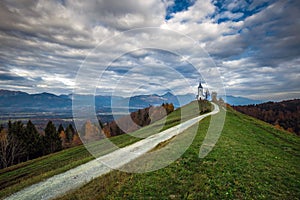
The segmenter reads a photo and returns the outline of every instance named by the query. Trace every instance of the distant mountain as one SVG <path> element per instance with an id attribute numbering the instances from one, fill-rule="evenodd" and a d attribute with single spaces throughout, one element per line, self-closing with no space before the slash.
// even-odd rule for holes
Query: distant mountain
<path id="1" fill-rule="evenodd" d="M 48 93 L 30 94 L 24 92 L 16 91 L 0 90 L 0 106 L 1 110 L 5 110 L 14 109 L 19 111 L 22 110 L 40 110 L 38 111 L 57 109 L 55 108 L 60 108 L 71 107 L 71 100 L 70 98 L 66 98 L 52 94 Z"/>
<path id="2" fill-rule="evenodd" d="M 71 110 L 72 104 L 72 95 L 56 95 L 49 93 L 30 94 L 23 92 L 18 91 L 0 90 L 0 111 L 12 112 L 19 111 L 48 111 L 67 110 Z M 124 107 L 129 102 L 129 107 L 140 108 L 144 108 L 150 105 L 160 105 L 163 103 L 173 103 L 175 107 L 179 107 L 180 105 L 184 105 L 195 99 L 193 94 L 180 95 L 176 96 L 169 92 L 161 96 L 156 94 L 146 95 L 142 95 L 134 96 L 129 98 L 125 98 L 117 96 L 112 97 L 110 96 L 103 96 L 99 95 L 95 96 L 95 104 L 96 108 L 101 110 L 106 109 L 110 109 L 113 100 L 113 106 L 118 107 L 116 106 Z M 77 101 L 81 101 L 84 106 L 92 97 L 88 95 L 76 95 L 75 98 Z"/>
<path id="3" fill-rule="evenodd" d="M 189 103 L 196 98 L 194 94 L 176 95 L 171 94 L 173 93 L 168 92 L 163 95 L 160 95 L 162 96 L 156 94 L 150 95 L 140 95 L 132 97 L 130 97 L 129 101 L 129 105 L 131 106 L 142 107 L 146 107 L 150 105 L 160 105 L 163 103 L 173 103 L 175 107 L 179 107 L 185 105 Z"/>
<path id="4" fill-rule="evenodd" d="M 0 96 L 3 97 L 9 97 L 21 95 L 29 95 L 27 93 L 19 91 L 15 91 L 5 90 L 0 90 Z"/>
<path id="5" fill-rule="evenodd" d="M 72 95 L 56 95 L 49 93 L 29 94 L 25 92 L 18 91 L 0 90 L 0 111 L 8 111 L 6 112 L 15 111 L 48 111 L 67 110 L 71 110 L 72 104 Z M 144 108 L 150 105 L 160 105 L 163 103 L 173 103 L 175 107 L 179 107 L 188 103 L 195 99 L 195 94 L 175 95 L 170 92 L 168 92 L 162 95 L 155 94 L 143 95 L 139 95 L 131 97 L 126 98 L 118 96 L 110 97 L 112 96 L 105 96 L 99 95 L 95 96 L 95 105 L 97 110 L 110 110 L 112 103 L 114 107 L 126 107 L 129 101 L 129 107 L 134 108 Z M 241 105 L 258 104 L 264 102 L 260 100 L 255 100 L 247 98 L 242 97 L 226 96 L 226 102 L 232 105 Z M 94 97 L 87 95 L 76 95 L 76 100 L 81 101 L 83 105 L 87 105 L 89 100 Z M 225 99 L 224 97 L 221 98 Z"/>
<path id="6" fill-rule="evenodd" d="M 255 104 L 259 104 L 265 102 L 262 100 L 255 100 L 243 97 L 237 97 L 229 95 L 227 96 L 226 97 L 226 103 L 230 104 L 231 105 L 246 105 Z M 225 99 L 224 96 L 221 98 Z"/>

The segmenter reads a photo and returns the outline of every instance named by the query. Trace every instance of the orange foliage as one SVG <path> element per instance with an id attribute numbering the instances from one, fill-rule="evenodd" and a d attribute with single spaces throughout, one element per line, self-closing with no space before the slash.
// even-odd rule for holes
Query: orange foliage
<path id="1" fill-rule="evenodd" d="M 60 137 L 62 140 L 63 141 L 67 140 L 66 139 L 66 135 L 64 131 L 61 131 L 59 137 L 60 135 Z"/>
<path id="2" fill-rule="evenodd" d="M 73 138 L 72 144 L 75 146 L 82 144 L 82 142 L 78 134 L 75 134 Z"/>
<path id="3" fill-rule="evenodd" d="M 275 127 L 276 129 L 283 130 L 283 128 L 278 124 L 276 124 Z"/>
<path id="4" fill-rule="evenodd" d="M 91 140 L 99 139 L 100 137 L 100 131 L 97 126 L 91 123 L 91 121 L 87 121 L 84 127 L 84 139 L 88 141 L 93 141 Z"/>

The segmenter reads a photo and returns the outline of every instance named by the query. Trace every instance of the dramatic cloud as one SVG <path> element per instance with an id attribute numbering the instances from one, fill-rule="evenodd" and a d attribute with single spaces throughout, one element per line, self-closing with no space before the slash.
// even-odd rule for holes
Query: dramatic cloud
<path id="1" fill-rule="evenodd" d="M 97 93 L 110 94 L 119 89 L 123 95 L 150 93 L 162 93 L 170 90 L 180 94 L 194 91 L 185 86 L 185 82 L 196 86 L 200 78 L 209 77 L 212 82 L 209 88 L 214 86 L 213 80 L 219 74 L 213 73 L 215 77 L 208 75 L 211 62 L 202 58 L 203 54 L 197 59 L 194 47 L 190 46 L 185 40 L 171 35 L 161 34 L 152 34 L 137 28 L 150 27 L 159 27 L 163 30 L 173 30 L 190 37 L 209 54 L 214 61 L 221 74 L 227 94 L 262 99 L 300 98 L 300 38 L 299 34 L 300 26 L 300 5 L 299 1 L 263 0 L 244 1 L 234 0 L 217 1 L 195 0 L 176 1 L 170 0 L 149 0 L 145 1 L 127 0 L 122 1 L 116 0 L 69 1 L 65 0 L 50 1 L 42 0 L 37 1 L 29 0 L 9 0 L 0 2 L 0 85 L 2 89 L 20 90 L 32 93 L 38 92 L 71 93 L 74 88 L 78 87 L 75 82 L 77 73 L 81 66 L 88 66 L 87 72 L 95 76 L 87 77 L 86 84 L 96 84 L 92 77 L 100 76 L 103 69 L 102 63 L 110 63 L 97 86 Z M 154 44 L 162 49 L 135 49 L 143 44 L 150 47 Z M 195 70 L 189 62 L 200 64 L 202 77 Z M 138 33 L 134 35 L 122 33 L 135 28 Z M 119 38 L 105 43 L 111 37 Z M 124 88 L 116 88 L 117 83 L 121 84 Z M 120 57 L 119 52 L 127 52 Z M 85 60 L 88 55 L 89 59 Z"/>

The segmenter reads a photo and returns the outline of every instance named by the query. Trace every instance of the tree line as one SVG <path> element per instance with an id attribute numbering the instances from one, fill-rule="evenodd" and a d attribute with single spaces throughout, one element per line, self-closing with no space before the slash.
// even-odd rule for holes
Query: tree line
<path id="1" fill-rule="evenodd" d="M 0 168 L 5 168 L 18 163 L 33 159 L 59 151 L 65 148 L 76 146 L 82 144 L 82 142 L 78 134 L 71 124 L 70 124 L 65 128 L 60 124 L 57 129 L 52 121 L 49 121 L 43 131 L 39 132 L 33 123 L 29 120 L 26 125 L 21 121 L 8 122 L 7 129 L 0 125 Z M 150 106 L 146 108 L 137 110 L 129 115 L 103 125 L 100 120 L 99 122 L 100 126 L 105 133 L 106 137 L 110 137 L 137 130 L 141 127 L 146 126 L 164 117 L 174 111 L 174 105 L 171 103 L 164 103 L 160 106 Z M 83 140 L 93 140 L 97 137 L 97 134 L 101 131 L 88 120 L 80 132 Z M 124 125 L 121 127 L 118 125 Z"/>
<path id="2" fill-rule="evenodd" d="M 103 125 L 100 122 L 100 125 L 104 132 L 106 136 L 106 137 L 110 137 L 127 133 L 135 131 L 142 127 L 146 126 L 156 121 L 161 119 L 167 115 L 174 111 L 174 105 L 171 103 L 164 103 L 160 106 L 150 106 L 146 108 L 140 109 L 134 112 L 131 112 L 130 115 L 122 117 L 118 119 Z"/>
<path id="3" fill-rule="evenodd" d="M 48 122 L 45 128 L 43 133 L 39 133 L 34 124 L 29 120 L 25 126 L 21 121 L 17 121 L 13 122 L 9 121 L 6 128 L 1 124 L 0 131 L 0 168 L 5 168 L 12 165 L 39 157 L 45 155 L 56 152 L 68 147 L 76 145 L 81 144 L 79 137 L 75 130 L 71 124 L 64 129 L 62 125 L 59 125 L 58 130 L 55 126 L 51 121 Z"/>
<path id="4" fill-rule="evenodd" d="M 269 123 L 280 129 L 284 129 L 290 132 L 293 132 L 300 136 L 300 99 L 293 99 L 295 100 L 290 100 L 279 102 L 268 102 L 260 104 L 255 105 L 239 106 L 232 106 L 234 109 L 238 111 L 251 116 Z"/>

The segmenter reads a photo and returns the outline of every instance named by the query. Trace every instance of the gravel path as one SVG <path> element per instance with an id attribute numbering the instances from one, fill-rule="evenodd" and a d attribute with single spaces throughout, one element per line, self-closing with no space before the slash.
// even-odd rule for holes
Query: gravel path
<path id="1" fill-rule="evenodd" d="M 160 143 L 169 139 L 174 136 L 179 134 L 190 127 L 209 115 L 213 115 L 219 112 L 219 107 L 213 103 L 215 109 L 211 112 L 197 117 L 159 133 L 139 141 L 133 144 L 117 150 L 99 158 L 86 163 L 60 174 L 54 176 L 47 179 L 43 181 L 30 186 L 6 198 L 8 200 L 15 200 L 26 199 L 30 200 L 41 199 L 45 200 L 48 199 L 52 199 L 63 194 L 72 189 L 78 188 L 93 179 L 109 172 L 112 170 L 101 162 L 105 160 L 106 163 L 109 163 L 109 166 L 115 166 L 115 168 L 120 167 L 126 164 L 152 149 Z"/>

